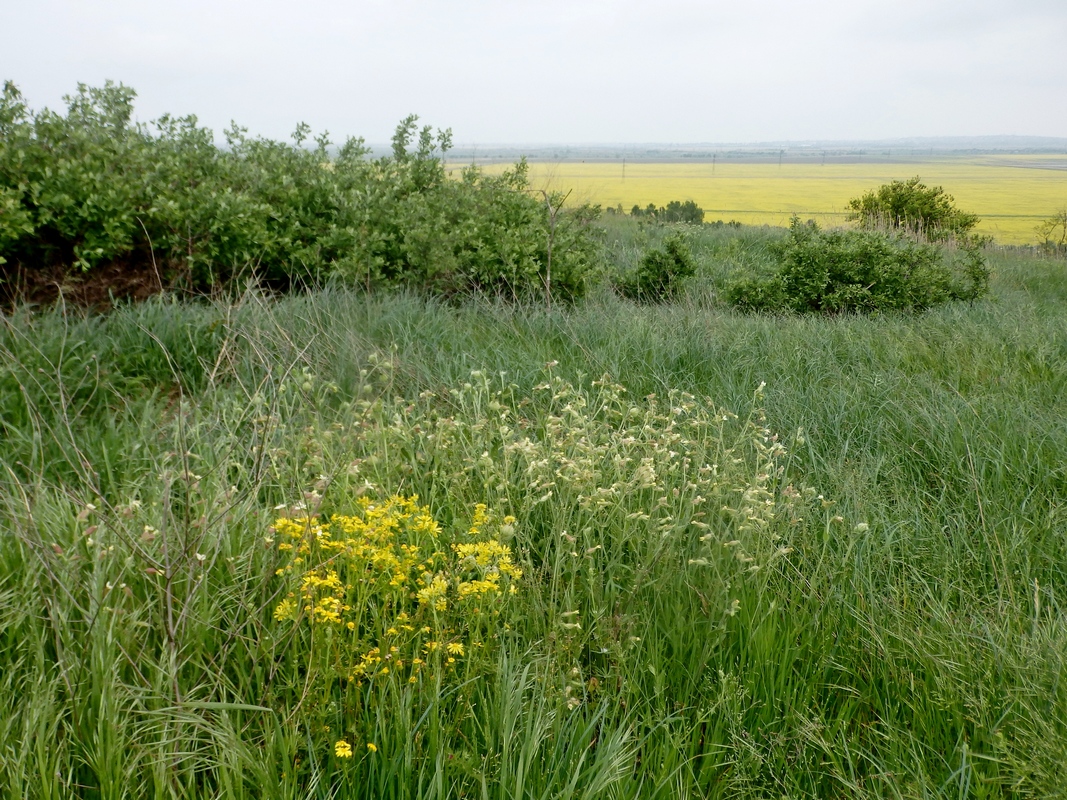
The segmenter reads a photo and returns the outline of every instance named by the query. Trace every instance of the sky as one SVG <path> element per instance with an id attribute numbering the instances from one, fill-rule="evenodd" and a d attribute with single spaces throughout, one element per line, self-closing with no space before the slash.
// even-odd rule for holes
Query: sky
<path id="1" fill-rule="evenodd" d="M 146 122 L 164 113 L 193 114 L 218 133 L 234 120 L 255 134 L 284 139 L 301 120 L 338 141 L 349 135 L 386 143 L 399 120 L 414 112 L 425 124 L 452 129 L 457 144 L 612 143 L 691 143 L 889 139 L 903 137 L 1009 135 L 1067 136 L 1067 0 L 733 0 L 304 0 L 300 3 L 277 0 L 0 0 L 0 80 L 13 80 L 32 108 L 63 109 L 62 97 L 81 83 L 123 82 L 137 91 L 136 117 Z"/>

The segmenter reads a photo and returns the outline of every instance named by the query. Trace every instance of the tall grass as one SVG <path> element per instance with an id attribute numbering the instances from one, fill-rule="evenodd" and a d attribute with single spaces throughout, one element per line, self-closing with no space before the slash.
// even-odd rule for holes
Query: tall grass
<path id="1" fill-rule="evenodd" d="M 0 332 L 0 784 L 6 797 L 1054 797 L 1067 795 L 1067 627 L 1064 604 L 1067 590 L 1067 283 L 1063 263 L 1002 254 L 996 265 L 993 300 L 911 316 L 811 319 L 740 316 L 714 304 L 716 277 L 759 259 L 762 245 L 728 231 L 693 246 L 710 265 L 704 280 L 674 306 L 637 307 L 603 294 L 572 310 L 440 304 L 413 296 L 326 291 L 272 302 L 252 294 L 233 304 L 193 305 L 154 301 L 99 317 L 56 311 L 5 317 Z M 420 496 L 447 536 L 462 536 L 477 502 L 516 518 L 509 544 L 525 574 L 482 649 L 467 646 L 459 669 L 411 684 L 391 676 L 349 684 L 316 660 L 324 629 L 274 616 L 287 588 L 274 525 L 279 515 L 355 513 L 362 499 Z M 334 752 L 340 738 L 353 745 L 351 758 Z"/>

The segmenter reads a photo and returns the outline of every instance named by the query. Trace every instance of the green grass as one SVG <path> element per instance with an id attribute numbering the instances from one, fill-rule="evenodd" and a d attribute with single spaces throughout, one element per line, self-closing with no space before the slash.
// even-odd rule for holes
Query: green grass
<path id="1" fill-rule="evenodd" d="M 271 797 L 1067 797 L 1067 459 L 1067 265 L 1007 251 L 996 254 L 992 299 L 911 316 L 813 318 L 744 316 L 721 308 L 716 291 L 734 270 L 764 268 L 773 232 L 745 229 L 692 234 L 703 272 L 674 305 L 639 307 L 600 292 L 570 310 L 481 304 L 446 305 L 411 295 L 370 295 L 335 289 L 273 301 L 250 295 L 232 304 L 145 303 L 98 317 L 53 310 L 4 317 L 0 333 L 0 797 Z M 394 676 L 350 686 L 321 659 L 325 630 L 273 618 L 287 583 L 274 572 L 286 562 L 269 535 L 280 506 L 320 502 L 323 513 L 353 513 L 359 497 L 418 494 L 450 537 L 462 535 L 476 502 L 517 518 L 510 544 L 525 573 L 518 592 L 460 669 L 412 685 Z M 623 266 L 661 233 L 622 227 L 608 234 L 609 263 Z M 345 736 L 357 752 L 337 759 L 332 742 Z M 645 457 L 655 476 L 637 473 Z"/>

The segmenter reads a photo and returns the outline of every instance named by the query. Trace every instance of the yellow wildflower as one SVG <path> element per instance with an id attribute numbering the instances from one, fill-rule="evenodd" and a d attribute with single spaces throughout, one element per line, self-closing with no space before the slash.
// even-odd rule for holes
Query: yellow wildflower
<path id="1" fill-rule="evenodd" d="M 460 597 L 468 597 L 474 595 L 478 595 L 498 592 L 498 587 L 497 582 L 499 577 L 499 573 L 495 573 L 489 575 L 487 580 L 464 581 L 457 586 L 457 592 Z"/>
<path id="2" fill-rule="evenodd" d="M 432 605 L 435 610 L 440 611 L 446 611 L 448 606 L 446 596 L 448 585 L 444 578 L 437 576 L 424 588 L 419 590 L 417 594 L 419 603 L 423 605 Z"/>
<path id="3" fill-rule="evenodd" d="M 274 612 L 274 618 L 279 621 L 283 621 L 293 619 L 296 611 L 296 603 L 290 598 L 286 598 L 279 603 Z"/>
<path id="4" fill-rule="evenodd" d="M 346 740 L 338 740 L 335 745 L 335 755 L 339 758 L 349 758 L 353 756 L 353 751 L 351 746 Z"/>

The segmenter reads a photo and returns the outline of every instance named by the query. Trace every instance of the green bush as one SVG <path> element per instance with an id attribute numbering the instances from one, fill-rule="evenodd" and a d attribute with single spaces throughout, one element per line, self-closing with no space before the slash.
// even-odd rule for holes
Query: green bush
<path id="1" fill-rule="evenodd" d="M 360 256 L 346 276 L 358 282 L 369 272 L 371 281 L 425 288 L 446 296 L 472 292 L 516 299 L 550 292 L 557 299 L 570 301 L 584 294 L 597 249 L 592 223 L 598 211 L 589 205 L 567 210 L 550 207 L 531 191 L 525 160 L 498 176 L 485 175 L 475 166 L 464 168 L 458 180 L 449 179 L 439 158 L 429 158 L 422 147 L 415 155 L 402 154 L 378 163 L 394 173 L 371 185 L 379 194 L 365 204 L 366 227 L 375 234 L 359 240 Z M 411 183 L 411 173 L 421 170 L 423 179 L 432 175 L 432 184 Z M 396 185 L 419 186 L 417 191 L 395 192 Z"/>
<path id="2" fill-rule="evenodd" d="M 644 302 L 662 302 L 674 296 L 683 280 L 695 274 L 696 262 L 686 241 L 679 234 L 672 234 L 664 240 L 662 249 L 652 249 L 645 252 L 634 271 L 620 279 L 617 284 L 617 289 L 628 298 Z"/>
<path id="3" fill-rule="evenodd" d="M 860 313 L 895 310 L 920 310 L 953 300 L 974 300 L 988 291 L 989 269 L 976 243 L 963 244 L 953 252 L 944 247 L 884 231 L 821 231 L 814 222 L 802 223 L 794 217 L 789 236 L 778 249 L 779 271 L 769 278 L 743 278 L 728 285 L 726 299 L 737 308 L 748 310 L 835 313 Z"/>
<path id="4" fill-rule="evenodd" d="M 67 97 L 66 116 L 47 110 L 30 113 L 13 84 L 6 84 L 0 108 L 0 181 L 7 212 L 0 224 L 0 255 L 29 275 L 52 269 L 90 272 L 114 264 L 130 272 L 154 267 L 160 280 L 203 290 L 248 270 L 277 284 L 323 277 L 352 247 L 353 232 L 342 215 L 344 190 L 366 183 L 367 163 L 344 157 L 353 152 L 364 155 L 359 145 L 347 144 L 331 170 L 324 137 L 314 151 L 300 147 L 306 128 L 298 128 L 296 146 L 247 137 L 240 128 L 227 131 L 227 149 L 217 148 L 211 130 L 198 126 L 196 118 L 164 116 L 149 125 L 131 123 L 134 90 L 108 82 L 102 89 L 79 85 L 77 93 Z"/>
<path id="5" fill-rule="evenodd" d="M 945 192 L 942 187 L 927 187 L 917 176 L 903 181 L 893 181 L 850 201 L 848 219 L 859 222 L 862 227 L 869 229 L 900 229 L 920 234 L 932 240 L 964 236 L 970 233 L 980 220 L 978 216 L 955 208 L 953 197 Z"/>
<path id="6" fill-rule="evenodd" d="M 555 297 L 569 299 L 582 294 L 596 244 L 589 224 L 598 210 L 552 208 L 530 189 L 524 163 L 500 177 L 485 176 L 472 166 L 456 181 L 446 171 L 442 157 L 451 145 L 451 132 L 418 127 L 415 115 L 400 122 L 390 156 L 371 160 L 362 140 L 351 138 L 335 149 L 325 132 L 306 147 L 311 131 L 304 123 L 297 126 L 290 144 L 252 136 L 235 125 L 225 132 L 226 147 L 215 146 L 213 132 L 198 125 L 196 118 L 164 116 L 148 125 L 132 123 L 134 90 L 108 82 L 102 89 L 81 85 L 67 101 L 67 114 L 28 110 L 14 84 L 6 83 L 0 105 L 0 281 L 54 282 L 54 272 L 96 274 L 108 267 L 125 274 L 143 273 L 164 284 L 203 292 L 251 276 L 279 289 L 337 279 L 365 286 L 403 285 L 449 294 L 477 291 L 516 297 L 550 290 Z"/>

